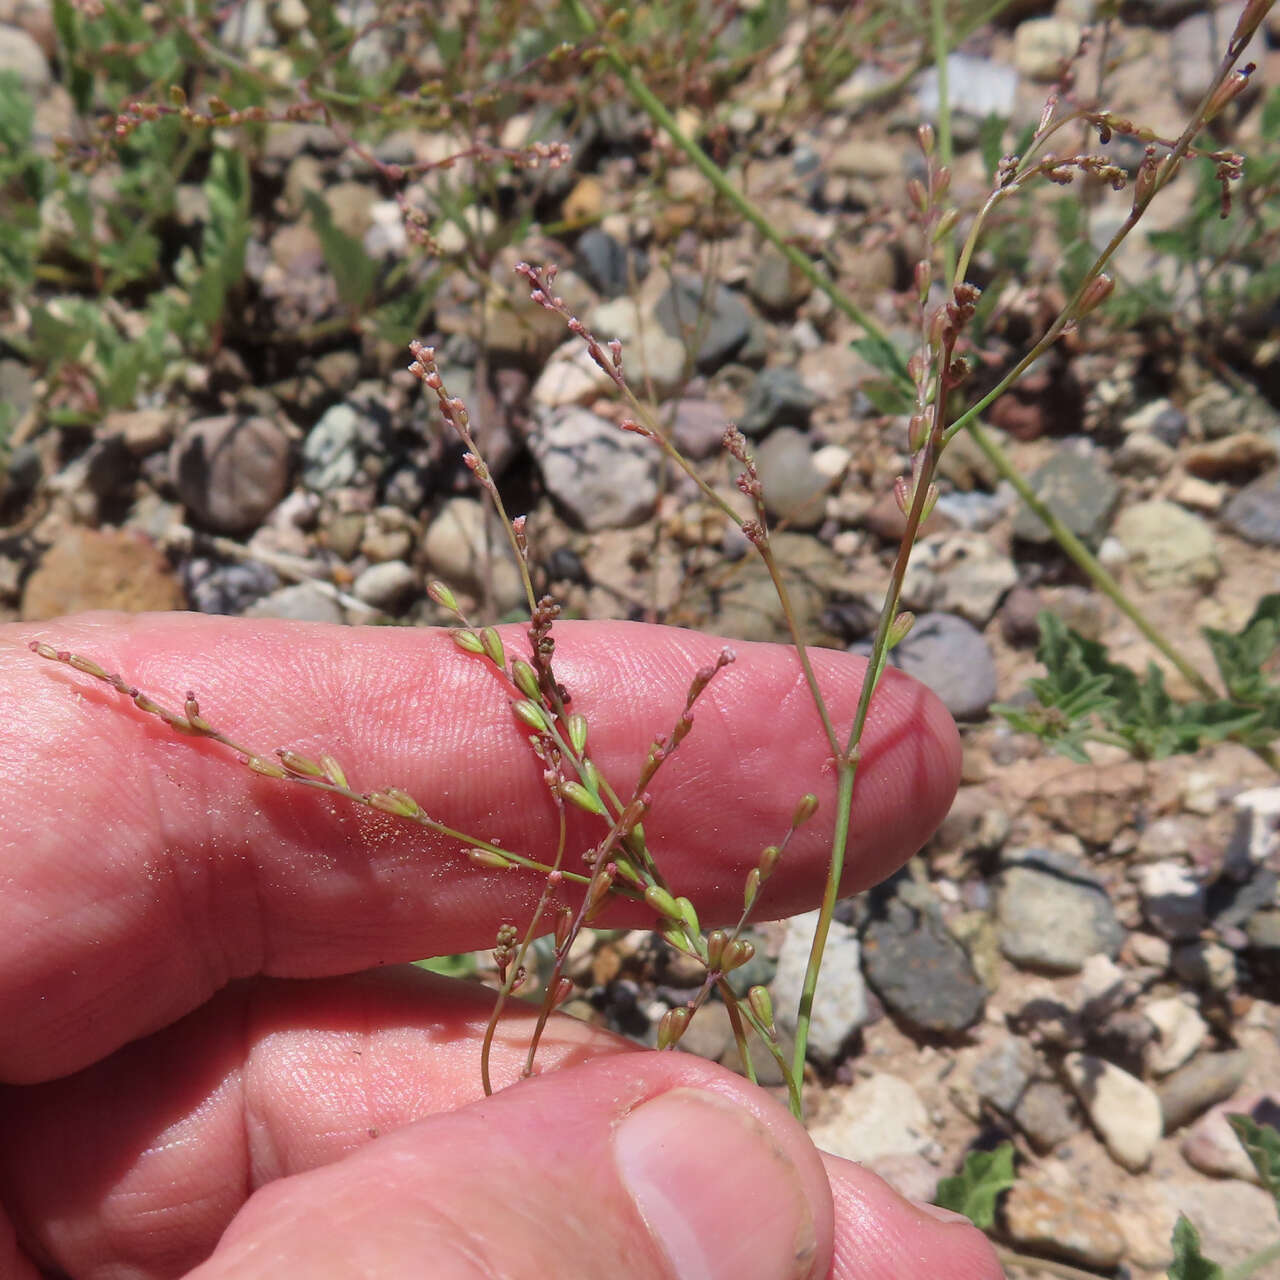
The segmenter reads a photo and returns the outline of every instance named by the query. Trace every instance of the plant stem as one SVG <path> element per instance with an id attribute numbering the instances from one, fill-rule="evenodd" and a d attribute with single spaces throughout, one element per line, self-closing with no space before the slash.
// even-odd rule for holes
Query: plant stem
<path id="1" fill-rule="evenodd" d="M 1201 696 L 1215 700 L 1219 695 L 1207 679 L 1167 638 L 1134 603 L 1116 580 L 1084 544 L 1050 509 L 1036 494 L 1005 452 L 975 419 L 966 424 L 970 436 L 1001 477 L 1011 485 L 1021 500 L 1047 527 L 1055 540 L 1067 555 L 1139 630 L 1144 637 L 1167 659 Z"/>
<path id="2" fill-rule="evenodd" d="M 1260 1272 L 1263 1267 L 1280 1259 L 1280 1239 L 1245 1258 L 1237 1265 L 1224 1270 L 1223 1280 L 1246 1280 Z"/>
<path id="3" fill-rule="evenodd" d="M 952 162 L 952 146 L 951 113 L 949 97 L 948 34 L 945 0 L 931 0 L 930 15 L 932 53 L 937 75 L 938 102 L 937 129 L 938 156 L 942 165 L 950 166 Z M 956 253 L 953 235 L 948 234 L 942 245 L 945 277 L 950 280 L 954 277 Z"/>
<path id="4" fill-rule="evenodd" d="M 674 117 L 635 72 L 614 45 L 606 39 L 602 46 L 605 55 L 633 99 L 669 137 L 735 211 L 783 254 L 791 265 L 850 319 L 863 328 L 867 339 L 877 350 L 876 364 L 902 381 L 906 380 L 906 363 L 881 326 L 819 270 L 808 256 L 786 241 L 764 212 L 731 182 L 725 172 L 680 127 Z M 569 0 L 569 7 L 583 30 L 590 34 L 599 34 L 599 27 L 581 0 Z"/>

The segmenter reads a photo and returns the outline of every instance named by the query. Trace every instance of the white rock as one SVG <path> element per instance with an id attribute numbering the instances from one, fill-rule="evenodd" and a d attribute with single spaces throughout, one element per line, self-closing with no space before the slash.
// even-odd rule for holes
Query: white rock
<path id="1" fill-rule="evenodd" d="M 1146 1168 L 1163 1133 L 1163 1120 L 1159 1101 L 1154 1091 L 1141 1081 L 1105 1059 L 1080 1053 L 1071 1053 L 1065 1058 L 1063 1065 L 1067 1076 L 1112 1158 L 1131 1172 L 1139 1172 Z"/>
<path id="2" fill-rule="evenodd" d="M 1182 997 L 1175 996 L 1152 1001 L 1141 1011 L 1156 1030 L 1157 1039 L 1148 1045 L 1146 1064 L 1150 1071 L 1161 1076 L 1169 1074 L 1191 1058 L 1203 1042 L 1208 1030 L 1207 1025 L 1195 1007 Z"/>
<path id="3" fill-rule="evenodd" d="M 572 405 L 587 404 L 596 399 L 614 385 L 608 373 L 599 366 L 582 343 L 576 339 L 563 345 L 554 353 L 534 385 L 531 394 L 535 403 L 551 409 Z"/>
<path id="4" fill-rule="evenodd" d="M 658 496 L 656 450 L 649 442 L 584 409 L 572 408 L 551 419 L 532 441 L 532 448 L 551 496 L 581 527 L 589 531 L 632 527 L 652 515 Z"/>
<path id="5" fill-rule="evenodd" d="M 929 1116 L 922 1100 L 909 1083 L 895 1076 L 877 1073 L 852 1086 L 835 1086 L 828 1092 L 826 1108 L 809 1131 L 818 1148 L 842 1157 L 859 1161 L 875 1161 L 891 1155 L 922 1154 L 933 1145 Z"/>
<path id="6" fill-rule="evenodd" d="M 1280 818 L 1280 787 L 1254 788 L 1234 797 L 1233 805 L 1237 812 L 1237 825 L 1225 857 L 1225 865 L 1229 873 L 1240 879 L 1247 879 L 1255 867 L 1267 860 L 1278 846 L 1277 825 Z"/>
<path id="7" fill-rule="evenodd" d="M 808 1040 L 809 1055 L 816 1061 L 826 1064 L 836 1062 L 842 1047 L 852 1033 L 865 1024 L 869 1016 L 867 989 L 860 965 L 860 944 L 855 930 L 837 921 L 832 921 L 819 982 L 815 995 Z M 791 918 L 787 923 L 787 930 L 778 958 L 778 967 L 771 984 L 771 991 L 779 1025 L 794 1035 L 797 1009 L 819 912 L 813 911 Z"/>
<path id="8" fill-rule="evenodd" d="M 1191 869 L 1178 862 L 1162 861 L 1138 867 L 1136 875 L 1147 919 L 1164 937 L 1176 940 L 1188 940 L 1197 938 L 1206 919 L 1205 887 L 1199 883 Z"/>

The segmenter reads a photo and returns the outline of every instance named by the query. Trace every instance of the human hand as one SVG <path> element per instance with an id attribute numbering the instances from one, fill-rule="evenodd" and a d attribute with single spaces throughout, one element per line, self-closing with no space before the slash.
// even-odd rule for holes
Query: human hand
<path id="1" fill-rule="evenodd" d="M 176 615 L 92 616 L 0 631 L 0 1133 L 0 1277 L 357 1277 L 832 1277 L 993 1280 L 1002 1273 L 977 1230 L 912 1205 L 857 1165 L 819 1154 L 789 1114 L 742 1078 L 686 1054 L 649 1052 L 567 1017 L 552 1019 L 534 1078 L 480 1099 L 477 1062 L 491 995 L 405 965 L 416 958 L 489 946 L 501 921 L 528 919 L 535 876 L 476 868 L 456 848 L 396 819 L 253 775 L 212 742 L 182 738 L 104 688 L 63 668 L 37 665 L 24 643 L 36 637 L 82 652 L 171 702 L 193 687 L 217 727 L 250 743 L 338 754 L 356 786 L 401 786 L 455 826 L 524 850 L 546 849 L 556 834 L 539 769 L 495 682 L 438 631 L 345 629 Z M 645 832 L 670 881 L 709 921 L 738 911 L 745 871 L 787 822 L 801 792 L 819 790 L 820 814 L 794 838 L 762 901 L 768 915 L 785 915 L 817 901 L 829 846 L 834 787 L 813 705 L 787 649 L 744 644 L 699 701 L 695 728 L 656 779 Z M 957 781 L 958 747 L 950 717 L 921 686 L 887 671 L 864 742 L 844 892 L 871 885 L 913 853 L 945 812 Z M 634 777 L 652 736 L 675 722 L 692 672 L 719 651 L 711 637 L 670 629 L 590 623 L 557 625 L 557 672 L 590 722 L 593 757 L 620 785 Z M 862 663 L 820 651 L 813 656 L 838 725 L 852 715 Z M 492 1064 L 498 1082 L 517 1080 L 529 1025 L 518 1007 L 500 1023 Z M 627 907 L 611 923 L 649 924 L 650 913 Z"/>

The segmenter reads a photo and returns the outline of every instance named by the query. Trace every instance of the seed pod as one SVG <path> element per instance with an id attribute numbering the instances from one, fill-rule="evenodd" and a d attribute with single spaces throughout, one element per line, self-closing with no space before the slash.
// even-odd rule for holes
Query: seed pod
<path id="1" fill-rule="evenodd" d="M 561 977 L 558 981 L 555 989 L 551 996 L 550 1005 L 552 1009 L 557 1008 L 568 1000 L 573 993 L 574 985 L 571 979 L 567 977 Z"/>
<path id="2" fill-rule="evenodd" d="M 608 816 L 604 804 L 584 786 L 580 782 L 568 781 L 561 784 L 560 791 L 564 798 L 577 807 L 589 812 L 602 816 Z"/>
<path id="3" fill-rule="evenodd" d="M 688 898 L 682 896 L 675 900 L 681 919 L 686 923 L 693 934 L 697 935 L 701 933 L 701 929 L 699 919 L 692 903 Z"/>
<path id="4" fill-rule="evenodd" d="M 661 1050 L 674 1047 L 685 1032 L 691 1017 L 691 1011 L 686 1005 L 668 1010 L 660 1019 L 657 1034 L 657 1048 Z"/>
<path id="5" fill-rule="evenodd" d="M 444 583 L 438 580 L 432 580 L 427 587 L 427 594 L 432 601 L 456 615 L 459 611 L 456 599 L 450 588 Z"/>
<path id="6" fill-rule="evenodd" d="M 545 713 L 536 703 L 530 700 L 512 702 L 513 710 L 519 719 L 529 727 L 540 733 L 545 733 L 548 727 L 548 723 Z"/>
<path id="7" fill-rule="evenodd" d="M 511 669 L 513 681 L 521 692 L 528 698 L 535 701 L 539 701 L 541 694 L 537 674 L 528 662 L 518 658 L 513 660 Z"/>
<path id="8" fill-rule="evenodd" d="M 573 913 L 567 908 L 560 911 L 557 916 L 555 928 L 555 942 L 557 951 L 563 950 L 569 939 L 573 921 Z"/>
<path id="9" fill-rule="evenodd" d="M 1101 305 L 1112 292 L 1114 287 L 1114 280 L 1108 275 L 1102 272 L 1093 280 L 1086 289 L 1080 300 L 1077 310 L 1077 317 L 1084 317 Z"/>
<path id="10" fill-rule="evenodd" d="M 484 654 L 484 647 L 480 638 L 474 631 L 463 629 L 456 629 L 451 632 L 454 643 L 460 648 L 467 652 L 475 654 Z"/>
<path id="11" fill-rule="evenodd" d="M 294 751 L 286 749 L 277 749 L 276 754 L 284 768 L 291 773 L 304 777 L 320 778 L 325 776 L 325 772 L 319 763 Z"/>
<path id="12" fill-rule="evenodd" d="M 676 900 L 670 892 L 658 885 L 652 884 L 645 889 L 644 898 L 647 905 L 657 913 L 672 921 L 679 921 L 683 918 Z"/>
<path id="13" fill-rule="evenodd" d="M 758 865 L 762 880 L 766 882 L 773 872 L 781 855 L 781 849 L 775 845 L 771 845 L 762 850 Z"/>
<path id="14" fill-rule="evenodd" d="M 800 798 L 793 815 L 791 824 L 793 828 L 797 828 L 810 820 L 817 811 L 819 802 L 815 794 L 807 793 Z"/>
<path id="15" fill-rule="evenodd" d="M 284 769 L 277 763 L 255 755 L 249 755 L 244 762 L 254 772 L 267 777 L 278 779 L 284 779 L 289 776 Z"/>
<path id="16" fill-rule="evenodd" d="M 772 1032 L 774 1025 L 774 1015 L 770 994 L 765 986 L 755 985 L 748 991 L 748 1001 L 751 1009 L 762 1025 Z"/>
<path id="17" fill-rule="evenodd" d="M 501 639 L 495 628 L 488 626 L 483 629 L 480 634 L 481 642 L 485 655 L 493 662 L 495 666 L 501 668 L 505 666 L 505 650 Z"/>
<path id="18" fill-rule="evenodd" d="M 736 939 L 725 948 L 721 966 L 724 972 L 728 972 L 740 967 L 753 958 L 755 951 L 753 944 L 743 939 Z"/>
<path id="19" fill-rule="evenodd" d="M 762 879 L 759 867 L 750 869 L 745 880 L 744 893 L 744 908 L 748 909 L 753 905 L 762 885 Z"/>
<path id="20" fill-rule="evenodd" d="M 102 680 L 110 680 L 110 676 L 100 665 L 88 658 L 77 654 L 70 654 L 67 661 L 73 668 Z"/>
<path id="21" fill-rule="evenodd" d="M 706 943 L 708 967 L 714 969 L 719 968 L 725 947 L 728 941 L 728 936 L 723 929 L 715 929 L 707 936 Z"/>
<path id="22" fill-rule="evenodd" d="M 588 735 L 588 724 L 585 716 L 578 713 L 572 713 L 567 720 L 567 726 L 570 744 L 575 752 L 580 756 L 584 751 Z"/>
<path id="23" fill-rule="evenodd" d="M 320 758 L 320 764 L 326 779 L 333 785 L 344 789 L 348 787 L 347 779 L 343 770 L 338 762 L 331 754 L 325 753 Z"/>
<path id="24" fill-rule="evenodd" d="M 369 802 L 374 808 L 394 815 L 409 818 L 415 818 L 421 815 L 422 810 L 415 800 L 405 792 L 395 788 L 388 788 L 382 791 L 370 793 Z"/>
<path id="25" fill-rule="evenodd" d="M 467 853 L 469 860 L 481 867 L 492 869 L 508 869 L 516 864 L 493 850 L 477 848 L 470 848 Z"/>

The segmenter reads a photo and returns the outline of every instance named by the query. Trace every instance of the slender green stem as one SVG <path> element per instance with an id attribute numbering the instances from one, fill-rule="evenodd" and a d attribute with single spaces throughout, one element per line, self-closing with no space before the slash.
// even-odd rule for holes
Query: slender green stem
<path id="1" fill-rule="evenodd" d="M 1069 557 L 1139 630 L 1144 637 L 1156 648 L 1201 695 L 1211 699 L 1219 696 L 1210 682 L 1167 638 L 1134 603 L 1115 579 L 1084 544 L 1050 509 L 1034 491 L 1003 450 L 975 419 L 968 423 L 969 434 L 1003 479 L 1008 481 L 1020 498 L 1047 527 L 1055 540 Z"/>
<path id="2" fill-rule="evenodd" d="M 633 99 L 668 136 L 676 146 L 702 174 L 724 200 L 787 258 L 788 262 L 850 319 L 863 328 L 867 339 L 877 350 L 876 364 L 906 382 L 905 361 L 881 326 L 819 270 L 809 257 L 787 241 L 763 212 L 731 182 L 725 172 L 680 127 L 672 114 L 634 71 L 621 53 L 607 39 L 603 45 L 604 54 Z M 598 25 L 581 0 L 569 0 L 569 6 L 583 30 L 588 33 L 599 33 Z"/>
<path id="3" fill-rule="evenodd" d="M 1256 1252 L 1232 1267 L 1224 1271 L 1223 1280 L 1245 1280 L 1257 1274 L 1270 1263 L 1280 1261 L 1280 1239 Z"/>

